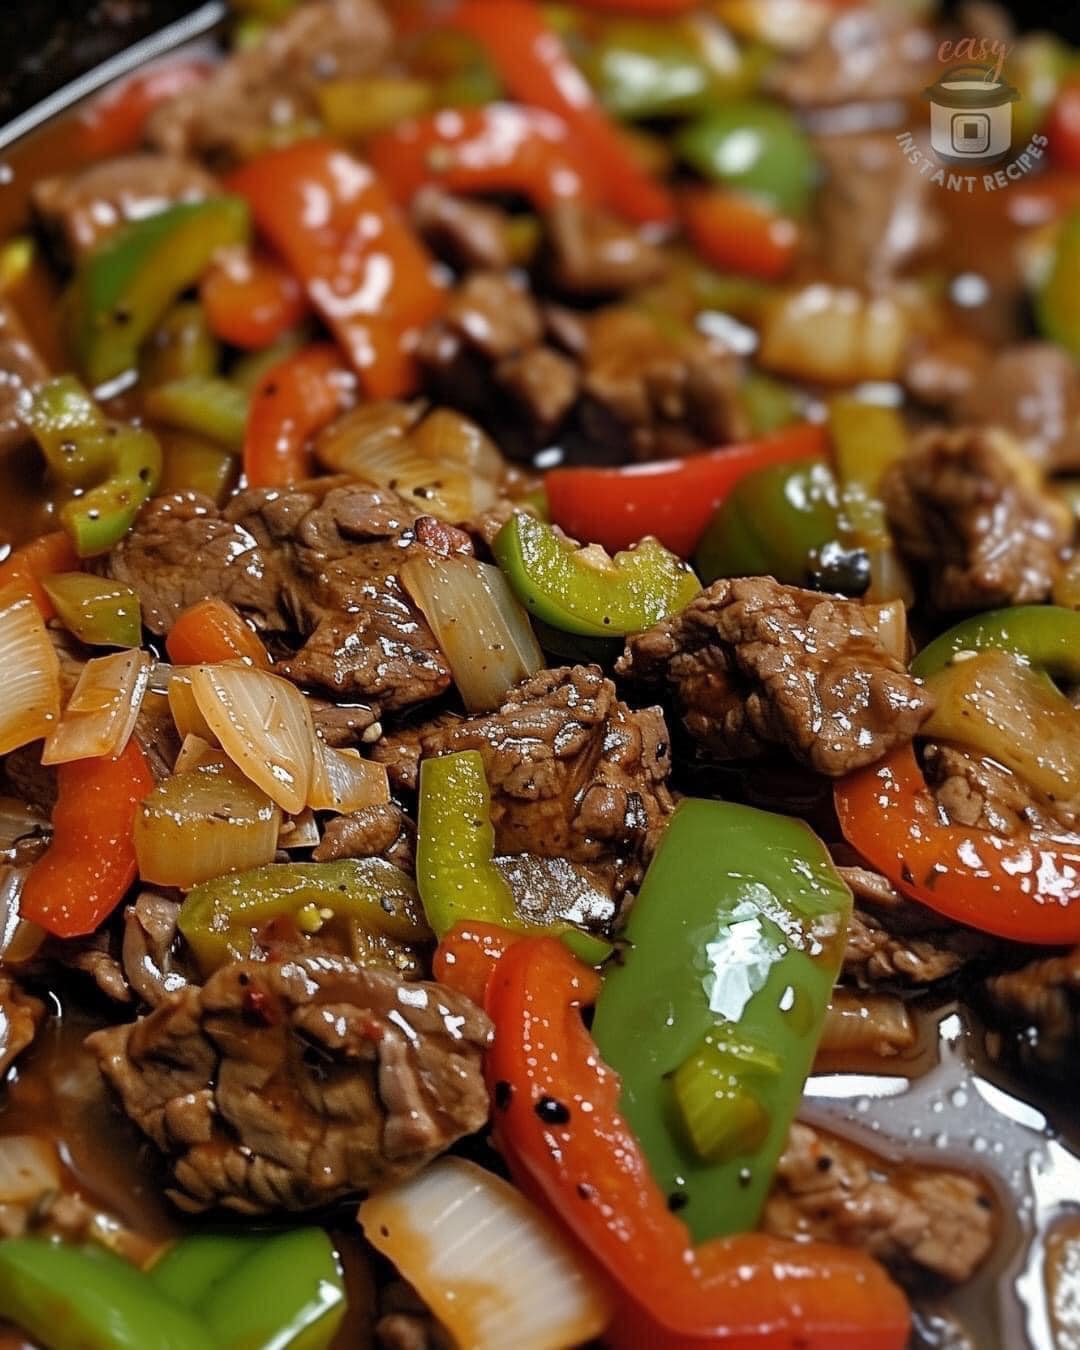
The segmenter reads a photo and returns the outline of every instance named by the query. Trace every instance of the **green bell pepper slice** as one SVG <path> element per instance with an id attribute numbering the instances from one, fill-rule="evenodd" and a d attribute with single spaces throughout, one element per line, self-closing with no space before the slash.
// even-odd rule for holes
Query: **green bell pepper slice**
<path id="1" fill-rule="evenodd" d="M 431 937 L 412 878 L 383 858 L 376 857 L 335 862 L 271 864 L 201 882 L 189 892 L 180 909 L 178 926 L 203 970 L 209 973 L 226 962 L 250 957 L 254 931 L 276 919 L 290 918 L 302 931 L 316 933 L 327 923 L 337 920 L 351 923 L 354 943 L 362 942 L 362 959 L 399 968 L 406 957 L 403 945 L 426 942 Z"/>
<path id="2" fill-rule="evenodd" d="M 18 1237 L 0 1241 L 0 1316 L 18 1326 L 46 1350 L 206 1350 L 212 1343 L 202 1320 L 161 1293 L 142 1271 L 108 1251 L 94 1247 L 79 1248 L 39 1237 Z"/>
<path id="3" fill-rule="evenodd" d="M 763 436 L 771 434 L 803 418 L 795 391 L 781 381 L 758 372 L 752 372 L 743 379 L 738 391 L 739 400 L 748 419 L 752 436 Z"/>
<path id="4" fill-rule="evenodd" d="M 79 557 L 91 557 L 106 551 L 127 533 L 144 503 L 155 491 L 161 475 L 162 451 L 157 439 L 147 428 L 118 424 L 112 444 L 113 458 L 111 471 L 105 480 L 64 505 L 60 511 L 60 522 L 71 538 Z"/>
<path id="5" fill-rule="evenodd" d="M 1080 212 L 1072 212 L 1061 225 L 1052 265 L 1035 298 L 1035 307 L 1038 326 L 1043 335 L 1060 344 L 1075 358 L 1080 358 Z"/>
<path id="6" fill-rule="evenodd" d="M 644 1148 L 652 1170 L 698 1241 L 755 1227 L 811 1067 L 843 951 L 852 898 L 823 845 L 803 822 L 737 804 L 687 798 L 677 807 L 644 880 L 624 934 L 627 943 L 620 962 L 608 969 L 591 1029 L 604 1059 L 622 1078 L 621 1110 Z M 698 1114 L 711 1076 L 716 1109 Z"/>
<path id="7" fill-rule="evenodd" d="M 864 593 L 870 581 L 869 559 L 864 549 L 846 549 L 841 543 L 837 484 L 832 469 L 822 459 L 809 458 L 790 463 L 763 467 L 742 477 L 716 512 L 701 539 L 695 557 L 697 569 L 706 585 L 721 577 L 769 575 L 784 583 L 858 595 Z"/>
<path id="8" fill-rule="evenodd" d="M 532 613 L 554 627 L 587 637 L 612 637 L 645 630 L 658 621 L 683 609 L 701 591 L 700 583 L 690 568 L 656 540 L 648 537 L 635 546 L 612 557 L 597 546 L 578 547 L 549 526 L 524 513 L 515 513 L 500 531 L 493 544 L 493 554 L 520 601 Z"/>
<path id="9" fill-rule="evenodd" d="M 923 679 L 941 670 L 961 654 L 997 649 L 1021 655 L 1033 666 L 1045 671 L 1051 676 L 1070 682 L 1080 681 L 1080 611 L 1049 605 L 1028 605 L 981 613 L 966 619 L 932 641 L 917 654 L 911 664 L 911 673 Z"/>
<path id="10" fill-rule="evenodd" d="M 798 216 L 806 211 L 815 185 L 817 170 L 811 144 L 793 116 L 777 104 L 753 99 L 721 105 L 681 128 L 674 141 L 681 158 L 692 168 L 711 181 L 758 196 L 781 213 Z"/>
<path id="11" fill-rule="evenodd" d="M 599 964 L 611 954 L 611 944 L 588 933 L 555 913 L 543 923 L 530 922 L 521 915 L 510 884 L 495 861 L 495 836 L 491 816 L 491 799 L 482 759 L 478 751 L 464 751 L 422 760 L 420 768 L 416 855 L 417 885 L 430 926 L 440 940 L 458 921 L 471 920 L 494 924 L 516 932 L 558 936 L 581 958 L 590 964 Z"/>
<path id="12" fill-rule="evenodd" d="M 239 451 L 243 445 L 250 397 L 237 385 L 222 377 L 194 375 L 166 383 L 148 391 L 144 399 L 144 411 L 152 420 L 205 437 L 230 450 Z"/>
<path id="13" fill-rule="evenodd" d="M 256 1350 L 272 1346 L 276 1350 L 326 1350 L 340 1325 L 346 1306 L 343 1275 L 338 1255 L 325 1231 L 310 1227 L 270 1236 L 218 1234 L 197 1235 L 180 1241 L 151 1269 L 150 1278 L 158 1288 L 182 1306 L 198 1313 L 208 1326 L 212 1342 L 226 1350 Z"/>
<path id="14" fill-rule="evenodd" d="M 179 302 L 168 310 L 144 344 L 140 353 L 140 385 L 147 389 L 194 376 L 211 376 L 218 370 L 221 360 L 221 345 L 211 331 L 202 305 L 195 300 Z"/>
<path id="15" fill-rule="evenodd" d="M 197 281 L 216 252 L 225 247 L 247 243 L 251 229 L 247 205 L 240 197 L 224 196 L 178 204 L 150 217 L 129 224 L 107 237 L 83 262 L 66 297 L 67 326 L 72 349 L 85 376 L 95 387 L 136 367 L 139 348 L 180 294 Z"/>
<path id="16" fill-rule="evenodd" d="M 196 491 L 212 499 L 218 506 L 222 506 L 236 485 L 240 471 L 240 461 L 236 454 L 200 436 L 170 428 L 163 428 L 160 436 L 163 453 L 163 466 L 159 489 L 162 495 L 185 491 Z"/>
<path id="17" fill-rule="evenodd" d="M 89 645 L 138 647 L 142 638 L 141 609 L 138 595 L 131 587 L 107 578 L 81 572 L 69 572 L 42 577 L 41 583 L 61 622 L 80 641 Z"/>
<path id="18" fill-rule="evenodd" d="M 35 390 L 27 408 L 26 421 L 42 451 L 51 474 L 61 483 L 73 489 L 86 488 L 101 480 L 109 471 L 114 457 L 114 448 L 108 433 L 108 422 L 102 410 L 74 375 L 60 375 L 44 382 Z"/>

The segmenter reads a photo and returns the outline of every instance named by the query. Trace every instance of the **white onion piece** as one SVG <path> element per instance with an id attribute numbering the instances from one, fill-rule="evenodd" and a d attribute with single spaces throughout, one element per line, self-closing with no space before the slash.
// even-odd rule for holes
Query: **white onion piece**
<path id="1" fill-rule="evenodd" d="M 192 771 L 208 760 L 221 760 L 221 751 L 199 736 L 190 733 L 185 736 L 173 768 L 173 773 L 178 774 Z"/>
<path id="2" fill-rule="evenodd" d="M 863 381 L 890 381 L 900 376 L 911 327 L 909 312 L 890 296 L 867 296 L 854 289 L 819 282 L 780 292 L 764 305 L 760 335 L 759 362 L 767 371 L 818 382 L 847 386 Z"/>
<path id="3" fill-rule="evenodd" d="M 309 802 L 317 740 L 307 700 L 297 688 L 279 676 L 237 664 L 221 663 L 191 667 L 189 672 L 194 700 L 212 735 L 242 772 L 288 814 L 298 814 Z"/>
<path id="4" fill-rule="evenodd" d="M 355 749 L 335 749 L 318 740 L 315 749 L 312 781 L 307 804 L 315 810 L 328 810 L 345 813 L 389 802 L 390 796 L 386 767 L 365 758 Z"/>
<path id="5" fill-rule="evenodd" d="M 445 656 L 467 709 L 474 712 L 490 711 L 499 705 L 508 689 L 544 666 L 544 658 L 524 608 L 517 601 L 500 569 L 465 557 L 446 558 L 416 557 L 407 561 L 400 570 L 401 581 L 426 617 Z"/>
<path id="6" fill-rule="evenodd" d="M 897 599 L 890 601 L 866 606 L 867 617 L 871 624 L 877 631 L 880 640 L 887 652 L 900 662 L 908 664 L 908 637 L 906 609 L 903 600 Z"/>
<path id="7" fill-rule="evenodd" d="M 24 838 L 46 835 L 51 828 L 48 815 L 37 810 L 16 797 L 8 796 L 0 796 L 0 854 L 12 850 Z"/>
<path id="8" fill-rule="evenodd" d="M 17 868 L 5 865 L 0 880 L 0 958 L 5 966 L 16 965 L 29 960 L 36 954 L 46 936 L 44 930 L 20 916 L 19 905 L 22 890 L 29 868 Z"/>
<path id="9" fill-rule="evenodd" d="M 559 1350 L 591 1341 L 605 1329 L 613 1310 L 606 1290 L 585 1270 L 581 1258 L 546 1217 L 510 1184 L 465 1159 L 442 1157 L 414 1178 L 375 1194 L 361 1204 L 358 1216 L 368 1240 L 399 1269 L 461 1346 L 474 1350 Z"/>
<path id="10" fill-rule="evenodd" d="M 171 714 L 178 733 L 183 739 L 192 734 L 208 744 L 214 743 L 214 737 L 196 702 L 192 688 L 190 669 L 185 667 L 173 667 L 166 687 Z"/>
<path id="11" fill-rule="evenodd" d="M 260 866 L 273 861 L 280 829 L 281 810 L 220 753 L 216 761 L 207 759 L 194 770 L 173 775 L 157 786 L 142 803 L 135 822 L 134 841 L 140 877 L 145 881 L 185 889 L 227 873 Z"/>
<path id="12" fill-rule="evenodd" d="M 319 844 L 321 836 L 314 812 L 307 808 L 295 817 L 288 817 L 283 819 L 280 827 L 277 846 L 281 849 L 312 848 Z"/>
<path id="13" fill-rule="evenodd" d="M 84 665 L 60 722 L 45 742 L 41 763 L 49 765 L 105 756 L 115 757 L 123 751 L 132 733 L 147 690 L 152 663 L 149 654 L 139 649 L 129 649 L 90 660 Z"/>
<path id="14" fill-rule="evenodd" d="M 61 1181 L 59 1158 L 54 1144 L 35 1136 L 10 1135 L 0 1137 L 0 1204 L 30 1205 L 45 1195 L 60 1189 Z"/>
<path id="15" fill-rule="evenodd" d="M 61 693 L 59 662 L 41 615 L 31 599 L 15 583 L 0 588 L 0 756 L 49 734 L 59 717 Z"/>

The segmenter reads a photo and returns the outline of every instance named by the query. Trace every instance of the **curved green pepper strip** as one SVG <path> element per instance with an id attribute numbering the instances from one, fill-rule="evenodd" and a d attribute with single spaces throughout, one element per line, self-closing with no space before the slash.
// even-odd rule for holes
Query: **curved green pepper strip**
<path id="1" fill-rule="evenodd" d="M 20 1327 L 46 1350 L 207 1350 L 211 1338 L 203 1321 L 162 1294 L 141 1270 L 102 1248 L 81 1248 L 41 1238 L 23 1237 L 0 1241 L 0 1316 Z"/>
<path id="2" fill-rule="evenodd" d="M 142 638 L 141 609 L 138 595 L 131 587 L 107 578 L 81 572 L 69 572 L 42 577 L 41 583 L 61 622 L 80 641 L 89 645 L 138 647 Z"/>
<path id="3" fill-rule="evenodd" d="M 737 804 L 687 798 L 676 808 L 631 911 L 622 960 L 607 972 L 591 1028 L 603 1058 L 622 1079 L 621 1110 L 643 1146 L 653 1172 L 698 1241 L 755 1227 L 814 1057 L 842 954 L 852 898 L 821 842 L 803 822 Z"/>
<path id="4" fill-rule="evenodd" d="M 226 1350 L 248 1350 L 272 1346 L 276 1350 L 326 1350 L 340 1325 L 346 1306 L 343 1276 L 337 1254 L 325 1231 L 310 1227 L 270 1236 L 222 1234 L 195 1235 L 176 1244 L 148 1273 L 153 1285 L 184 1307 L 198 1313 L 207 1322 L 214 1343 Z"/>
<path id="5" fill-rule="evenodd" d="M 108 472 L 113 460 L 113 447 L 108 436 L 108 422 L 103 412 L 74 375 L 61 375 L 46 381 L 36 389 L 27 409 L 26 420 L 45 457 L 49 470 L 60 482 L 72 488 L 85 488 L 99 481 Z"/>
<path id="6" fill-rule="evenodd" d="M 244 959 L 251 955 L 253 932 L 278 918 L 291 918 L 302 931 L 316 932 L 327 922 L 337 918 L 352 922 L 371 944 L 367 955 L 373 962 L 397 964 L 401 944 L 425 942 L 431 938 L 412 879 L 383 858 L 370 858 L 335 862 L 273 864 L 215 878 L 191 889 L 181 907 L 178 926 L 204 971 L 211 972 L 229 960 Z"/>
<path id="7" fill-rule="evenodd" d="M 597 547 L 579 548 L 547 525 L 526 514 L 516 512 L 500 531 L 493 544 L 495 558 L 519 598 L 529 611 L 557 629 L 590 637 L 612 637 L 642 631 L 686 606 L 700 592 L 700 583 L 689 567 L 653 538 L 647 538 L 635 547 L 610 557 Z"/>
<path id="8" fill-rule="evenodd" d="M 60 512 L 60 522 L 71 538 L 80 557 L 91 557 L 106 551 L 128 532 L 142 504 L 155 492 L 162 470 L 162 451 L 157 438 L 146 428 L 117 423 L 112 443 L 113 457 L 109 476 L 102 482 L 64 505 Z"/>
<path id="9" fill-rule="evenodd" d="M 1052 676 L 1073 682 L 1080 681 L 1080 611 L 1054 606 L 1029 605 L 987 612 L 963 621 L 935 639 L 920 651 L 911 663 L 911 673 L 922 679 L 939 671 L 961 654 L 994 648 L 1022 655 L 1033 666 L 1044 670 Z"/>
<path id="10" fill-rule="evenodd" d="M 464 751 L 422 760 L 420 770 L 416 858 L 417 883 L 429 923 L 439 939 L 459 921 L 472 920 L 493 924 L 516 932 L 559 936 L 579 957 L 590 964 L 598 964 L 611 954 L 611 944 L 556 916 L 544 924 L 531 923 L 521 916 L 510 885 L 495 861 L 495 837 L 491 817 L 491 801 L 482 759 L 478 751 Z"/>
<path id="11" fill-rule="evenodd" d="M 140 354 L 139 386 L 147 389 L 192 376 L 212 376 L 219 367 L 222 355 L 220 344 L 209 328 L 204 309 L 198 301 L 191 300 L 180 302 L 167 311 L 143 345 Z"/>
<path id="12" fill-rule="evenodd" d="M 248 242 L 250 223 L 247 204 L 239 197 L 223 196 L 173 206 L 149 218 L 131 223 L 107 237 L 83 262 L 65 300 L 70 343 L 84 374 L 94 386 L 111 380 L 136 366 L 140 346 L 179 295 L 197 281 L 218 249 Z"/>
<path id="13" fill-rule="evenodd" d="M 776 209 L 786 214 L 801 215 L 809 204 L 816 176 L 816 165 L 811 144 L 790 112 L 776 104 L 753 99 L 718 106 L 698 119 L 685 125 L 676 137 L 676 146 L 684 161 L 703 176 L 715 182 L 759 196 Z"/>
<path id="14" fill-rule="evenodd" d="M 144 401 L 145 412 L 152 420 L 203 436 L 230 450 L 239 451 L 243 445 L 250 397 L 239 386 L 226 379 L 212 376 L 193 375 L 165 383 L 147 392 Z"/>

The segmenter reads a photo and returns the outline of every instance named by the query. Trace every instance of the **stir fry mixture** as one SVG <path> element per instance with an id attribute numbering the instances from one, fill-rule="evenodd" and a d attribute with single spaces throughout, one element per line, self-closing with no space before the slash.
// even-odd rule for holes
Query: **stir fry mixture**
<path id="1" fill-rule="evenodd" d="M 864 1350 L 934 1344 L 922 1309 L 1010 1261 L 1008 1203 L 978 1166 L 830 1133 L 804 1111 L 810 1072 L 916 1075 L 932 1060 L 922 1010 L 958 1001 L 992 1065 L 1032 1101 L 1067 1101 L 1080 1021 L 1080 600 L 1080 61 L 1057 37 L 1016 30 L 992 4 L 945 17 L 925 3 L 741 0 L 444 0 L 244 0 L 214 43 L 137 70 L 13 151 L 0 250 L 0 847 L 0 1313 L 8 1346 L 60 1350 L 386 1350 L 741 1347 Z M 985 78 L 1012 82 L 1013 172 L 936 169 L 925 99 L 950 50 L 987 57 Z"/>

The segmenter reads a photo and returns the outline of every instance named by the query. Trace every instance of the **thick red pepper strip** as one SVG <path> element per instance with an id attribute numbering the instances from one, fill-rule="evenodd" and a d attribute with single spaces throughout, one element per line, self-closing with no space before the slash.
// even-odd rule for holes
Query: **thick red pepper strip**
<path id="1" fill-rule="evenodd" d="M 141 746 L 133 737 L 119 757 L 78 760 L 58 765 L 58 798 L 52 814 L 53 836 L 47 851 L 33 866 L 25 882 L 20 902 L 20 916 L 57 936 L 67 938 L 91 933 L 112 912 L 136 877 L 137 869 L 133 838 L 134 823 L 140 803 L 154 788 L 155 780 Z"/>
<path id="2" fill-rule="evenodd" d="M 433 182 L 454 193 L 509 192 L 526 196 L 536 208 L 547 208 L 565 197 L 592 203 L 597 197 L 594 178 L 562 119 L 542 110 L 507 104 L 494 104 L 481 108 L 448 109 L 410 120 L 368 141 L 368 159 L 400 203 L 407 205 L 422 186 Z"/>
<path id="3" fill-rule="evenodd" d="M 355 379 L 344 367 L 340 352 L 329 343 L 316 344 L 288 356 L 267 371 L 253 391 L 246 426 L 242 460 L 249 487 L 284 487 L 311 476 L 313 467 L 309 439 L 349 403 Z"/>
<path id="4" fill-rule="evenodd" d="M 522 939 L 522 935 L 496 925 L 478 921 L 463 921 L 454 925 L 441 939 L 433 959 L 433 971 L 436 980 L 462 993 L 483 1007 L 488 984 L 502 956 L 509 947 Z"/>
<path id="5" fill-rule="evenodd" d="M 80 561 L 69 536 L 65 531 L 56 531 L 38 537 L 13 552 L 0 566 L 0 586 L 14 583 L 29 595 L 45 620 L 54 618 L 55 608 L 40 583 L 40 578 L 59 572 L 78 570 Z"/>
<path id="6" fill-rule="evenodd" d="M 195 87 L 204 81 L 212 68 L 211 63 L 203 60 L 185 60 L 148 68 L 109 88 L 79 115 L 78 139 L 80 155 L 90 158 L 101 158 L 130 151 L 140 146 L 147 117 L 157 105 Z"/>
<path id="7" fill-rule="evenodd" d="M 627 548 L 647 535 L 653 535 L 674 552 L 689 558 L 718 506 L 743 476 L 762 467 L 827 453 L 827 438 L 822 426 L 801 423 L 758 441 L 723 448 L 689 457 L 614 468 L 568 468 L 551 470 L 544 479 L 551 519 L 569 535 L 584 542 L 601 544 L 610 552 Z"/>
<path id="8" fill-rule="evenodd" d="M 869 863 L 889 879 L 899 891 L 955 921 L 1015 941 L 1045 944 L 1071 944 L 1080 941 L 1080 847 L 1033 834 L 1012 838 L 977 829 L 944 823 L 910 745 L 892 752 L 888 757 L 837 782 L 833 792 L 843 836 Z"/>
<path id="9" fill-rule="evenodd" d="M 644 169 L 624 135 L 596 99 L 558 34 L 550 28 L 535 0 L 462 0 L 447 21 L 480 39 L 514 100 L 562 116 L 600 183 L 606 203 L 631 220 L 642 223 L 672 223 L 676 214 L 674 200 L 665 186 Z"/>
<path id="10" fill-rule="evenodd" d="M 307 300 L 302 286 L 293 273 L 266 253 L 242 249 L 230 253 L 211 263 L 200 284 L 200 296 L 209 328 L 220 340 L 244 349 L 258 350 L 270 345 L 299 323 L 307 311 Z"/>
<path id="11" fill-rule="evenodd" d="M 613 1346 L 663 1348 L 711 1345 L 766 1350 L 902 1350 L 908 1335 L 909 1313 L 905 1297 L 873 1260 L 857 1251 L 820 1244 L 794 1244 L 760 1234 L 746 1234 L 691 1249 L 687 1230 L 671 1211 L 650 1173 L 638 1143 L 618 1112 L 619 1080 L 603 1063 L 581 1017 L 581 1009 L 595 998 L 600 976 L 570 955 L 563 944 L 548 938 L 525 938 L 506 949 L 488 986 L 486 1005 L 497 1031 L 485 1070 L 495 1106 L 495 1139 L 519 1185 L 553 1210 L 616 1284 L 633 1307 L 608 1339 Z"/>
<path id="12" fill-rule="evenodd" d="M 684 227 L 697 252 L 713 267 L 767 280 L 777 280 L 789 270 L 798 247 L 799 233 L 797 224 L 750 197 L 724 189 L 703 188 L 690 190 L 682 195 L 681 204 Z"/>
<path id="13" fill-rule="evenodd" d="M 337 338 L 371 398 L 392 398 L 413 390 L 417 376 L 413 352 L 421 328 L 440 312 L 446 295 L 431 258 L 398 211 L 373 169 L 330 140 L 311 140 L 270 151 L 247 162 L 229 177 L 228 188 L 248 199 L 257 226 L 304 284 L 309 302 Z"/>

